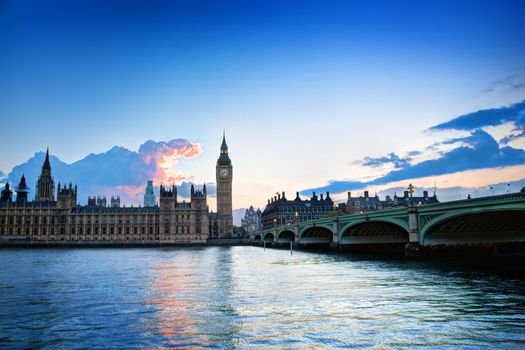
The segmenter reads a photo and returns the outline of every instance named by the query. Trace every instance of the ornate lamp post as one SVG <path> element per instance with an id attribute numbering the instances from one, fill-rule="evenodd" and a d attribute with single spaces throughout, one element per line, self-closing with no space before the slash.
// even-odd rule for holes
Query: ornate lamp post
<path id="1" fill-rule="evenodd" d="M 409 194 L 410 199 L 409 201 L 411 207 L 413 205 L 412 201 L 414 190 L 415 192 L 415 187 L 410 183 L 407 189 L 408 194 Z"/>

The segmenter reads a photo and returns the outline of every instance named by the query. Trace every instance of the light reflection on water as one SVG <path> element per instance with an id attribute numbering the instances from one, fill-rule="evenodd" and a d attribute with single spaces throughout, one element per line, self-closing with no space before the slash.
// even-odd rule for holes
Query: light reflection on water
<path id="1" fill-rule="evenodd" d="M 525 282 L 523 271 L 506 272 L 487 263 L 480 264 L 467 261 L 435 262 L 401 260 L 374 260 L 345 255 L 296 252 L 291 256 L 288 251 L 245 247 L 208 247 L 204 248 L 145 249 L 38 249 L 0 250 L 0 308 L 0 348 L 196 348 L 218 347 L 231 348 L 404 348 L 411 347 L 456 349 L 461 347 L 514 349 L 525 348 Z"/>

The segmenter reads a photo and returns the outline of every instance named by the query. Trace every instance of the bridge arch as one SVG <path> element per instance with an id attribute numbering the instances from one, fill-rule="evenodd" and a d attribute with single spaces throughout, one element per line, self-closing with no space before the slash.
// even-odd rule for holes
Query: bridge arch
<path id="1" fill-rule="evenodd" d="M 463 244 L 500 243 L 518 241 L 525 241 L 525 208 L 508 207 L 506 208 L 470 208 L 466 210 L 441 215 L 428 222 L 421 230 L 421 239 L 423 245 L 433 245 L 448 244 L 446 245 Z"/>
<path id="2" fill-rule="evenodd" d="M 407 243 L 409 240 L 409 233 L 408 224 L 400 220 L 382 218 L 380 219 L 363 219 L 346 224 L 340 231 L 339 240 L 340 244 L 380 244 L 403 243 Z"/>
<path id="3" fill-rule="evenodd" d="M 328 244 L 332 243 L 333 237 L 333 233 L 331 229 L 321 225 L 319 226 L 309 226 L 302 229 L 299 236 L 299 243 L 304 244 Z"/>
<path id="4" fill-rule="evenodd" d="M 275 237 L 273 233 L 272 232 L 268 232 L 264 234 L 264 241 L 269 242 L 267 241 L 271 241 L 273 242 Z"/>
<path id="5" fill-rule="evenodd" d="M 261 241 L 262 237 L 261 238 L 261 234 L 256 234 L 254 237 L 254 241 Z"/>
<path id="6" fill-rule="evenodd" d="M 287 229 L 278 233 L 277 238 L 277 242 L 281 242 L 285 243 L 288 242 L 293 242 L 295 234 L 294 233 L 292 230 Z"/>

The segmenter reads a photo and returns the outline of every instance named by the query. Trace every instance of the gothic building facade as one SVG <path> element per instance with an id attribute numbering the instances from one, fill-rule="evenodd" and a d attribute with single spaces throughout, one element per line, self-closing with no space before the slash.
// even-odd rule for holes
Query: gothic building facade
<path id="1" fill-rule="evenodd" d="M 192 185 L 189 201 L 179 201 L 176 186 L 160 186 L 160 194 L 159 203 L 142 207 L 128 207 L 120 205 L 120 198 L 112 197 L 108 206 L 105 197 L 89 198 L 87 205 L 79 205 L 77 199 L 77 186 L 58 184 L 55 198 L 55 187 L 49 160 L 49 151 L 47 151 L 41 174 L 37 182 L 35 201 L 29 201 L 25 175 L 21 179 L 19 185 L 15 189 L 17 199 L 13 198 L 13 191 L 8 182 L 0 194 L 0 244 L 4 242 L 21 241 L 33 243 L 110 244 L 150 244 L 205 243 L 210 237 L 210 228 L 214 227 L 208 207 L 206 185 L 199 189 Z M 220 206 L 215 227 L 221 224 L 221 233 L 227 233 L 231 225 L 231 163 L 228 156 L 226 144 L 224 138 L 217 169 L 218 176 L 221 180 Z M 222 169 L 227 169 L 226 175 Z"/>
<path id="2" fill-rule="evenodd" d="M 360 213 L 400 207 L 406 207 L 440 203 L 435 193 L 430 197 L 428 191 L 423 191 L 423 196 L 410 196 L 408 191 L 404 191 L 402 198 L 396 194 L 392 197 L 386 196 L 385 200 L 380 200 L 376 193 L 372 198 L 369 194 L 369 191 L 364 191 L 364 196 L 352 197 L 351 192 L 348 192 L 348 196 L 346 204 L 343 204 L 339 207 L 346 213 Z"/>
<path id="3" fill-rule="evenodd" d="M 268 203 L 261 216 L 262 228 L 264 229 L 276 226 L 279 226 L 290 223 L 301 222 L 319 219 L 324 217 L 330 212 L 334 210 L 334 204 L 328 191 L 325 198 L 322 193 L 319 198 L 315 192 L 309 200 L 305 200 L 301 199 L 297 191 L 295 200 L 287 200 L 285 196 L 285 192 L 282 192 L 282 196 L 280 193 L 268 200 Z"/>
<path id="4" fill-rule="evenodd" d="M 217 203 L 217 211 L 216 215 L 218 236 L 220 238 L 227 238 L 232 236 L 233 230 L 232 192 L 233 170 L 232 163 L 228 153 L 228 147 L 225 139 L 225 135 L 223 133 L 223 139 L 218 160 L 216 165 Z"/>
<path id="5" fill-rule="evenodd" d="M 243 219 L 241 219 L 241 225 L 246 231 L 246 232 L 250 233 L 258 231 L 262 228 L 261 223 L 261 217 L 262 213 L 260 209 L 255 210 L 253 206 L 250 206 L 250 208 L 246 210 L 245 215 Z"/>

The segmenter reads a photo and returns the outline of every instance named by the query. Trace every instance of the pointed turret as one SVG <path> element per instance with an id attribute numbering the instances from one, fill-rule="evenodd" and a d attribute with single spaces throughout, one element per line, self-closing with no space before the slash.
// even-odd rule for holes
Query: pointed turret
<path id="1" fill-rule="evenodd" d="M 54 201 L 54 181 L 51 175 L 51 167 L 49 157 L 49 146 L 46 151 L 46 154 L 41 173 L 37 182 L 35 197 L 35 201 Z"/>
<path id="2" fill-rule="evenodd" d="M 219 164 L 224 165 L 230 165 L 231 163 L 228 152 L 228 148 L 225 137 L 225 133 L 223 130 L 223 138 L 220 150 L 220 155 L 218 161 Z"/>
<path id="3" fill-rule="evenodd" d="M 29 189 L 27 186 L 26 181 L 24 173 L 21 178 L 20 182 L 17 188 L 16 187 L 17 196 L 17 200 L 16 200 L 18 204 L 22 204 L 26 202 L 28 197 Z"/>
<path id="4" fill-rule="evenodd" d="M 27 186 L 25 176 L 25 174 L 23 174 L 20 181 L 18 188 L 21 189 L 28 189 Z"/>
<path id="5" fill-rule="evenodd" d="M 227 148 L 228 148 L 225 138 L 225 131 L 223 128 L 223 139 L 221 147 L 221 150 L 225 149 L 227 153 Z"/>
<path id="6" fill-rule="evenodd" d="M 14 193 L 10 190 L 10 186 L 8 182 L 5 185 L 4 189 L 1 193 L 0 201 L 3 202 L 12 202 L 12 193 Z"/>
<path id="7" fill-rule="evenodd" d="M 51 167 L 49 157 L 49 147 L 47 147 L 46 153 L 45 160 L 42 167 L 42 175 L 52 176 L 51 175 Z"/>

